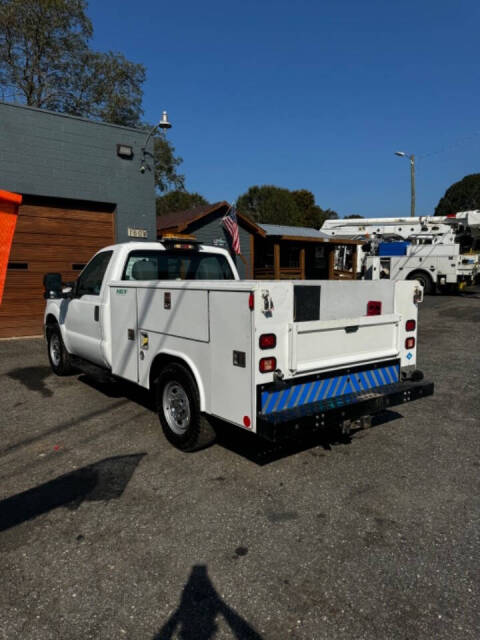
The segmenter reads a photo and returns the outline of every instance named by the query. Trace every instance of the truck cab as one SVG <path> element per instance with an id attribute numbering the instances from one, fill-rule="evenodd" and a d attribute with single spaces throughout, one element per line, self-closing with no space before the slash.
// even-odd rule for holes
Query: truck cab
<path id="1" fill-rule="evenodd" d="M 60 327 L 62 340 L 69 353 L 101 367 L 111 367 L 112 357 L 112 345 L 109 332 L 111 318 L 110 303 L 110 289 L 107 284 L 112 280 L 134 282 L 160 280 L 239 280 L 237 269 L 228 252 L 224 249 L 199 245 L 191 238 L 176 238 L 172 236 L 162 242 L 132 242 L 108 246 L 96 253 L 80 274 L 77 280 L 65 288 L 66 297 L 49 299 L 46 307 L 45 320 L 46 327 L 56 323 Z"/>

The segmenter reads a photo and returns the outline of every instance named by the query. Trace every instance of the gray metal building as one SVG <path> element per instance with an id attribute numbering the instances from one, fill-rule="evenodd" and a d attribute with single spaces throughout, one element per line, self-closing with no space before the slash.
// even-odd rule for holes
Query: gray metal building
<path id="1" fill-rule="evenodd" d="M 9 262 L 4 296 L 0 311 L 0 337 L 41 333 L 42 293 L 43 272 L 59 270 L 66 281 L 74 279 L 93 253 L 106 244 L 134 239 L 156 240 L 155 192 L 153 170 L 141 171 L 143 149 L 147 136 L 145 131 L 103 123 L 15 104 L 0 103 L 0 189 L 21 194 L 24 200 L 20 208 Z M 152 165 L 151 156 L 147 156 L 147 164 Z M 146 152 L 153 152 L 151 143 Z"/>

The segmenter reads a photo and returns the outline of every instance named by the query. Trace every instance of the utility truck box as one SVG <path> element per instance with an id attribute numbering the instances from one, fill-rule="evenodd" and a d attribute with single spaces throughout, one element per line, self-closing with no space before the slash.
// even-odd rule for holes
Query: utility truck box
<path id="1" fill-rule="evenodd" d="M 130 381 L 152 391 L 166 438 L 181 449 L 190 450 L 206 444 L 214 436 L 210 418 L 219 419 L 274 441 L 335 425 L 347 431 L 352 421 L 358 420 L 389 407 L 433 394 L 433 384 L 425 381 L 416 367 L 417 343 L 417 307 L 423 295 L 417 282 L 359 281 L 240 281 L 226 253 L 224 267 L 209 272 L 218 279 L 157 279 L 160 261 L 196 254 L 199 259 L 224 250 L 201 247 L 174 251 L 156 242 L 154 247 L 118 245 L 112 251 L 92 309 L 91 321 L 100 327 L 98 344 L 78 339 L 78 322 L 74 334 L 69 329 L 78 316 L 75 306 L 80 285 L 69 299 L 48 301 L 45 318 L 50 360 L 55 371 L 62 373 L 62 361 L 71 366 L 94 365 L 112 376 Z M 181 268 L 174 268 L 169 275 L 181 275 Z M 130 267 L 134 257 L 139 266 Z M 63 305 L 63 315 L 56 310 Z"/>

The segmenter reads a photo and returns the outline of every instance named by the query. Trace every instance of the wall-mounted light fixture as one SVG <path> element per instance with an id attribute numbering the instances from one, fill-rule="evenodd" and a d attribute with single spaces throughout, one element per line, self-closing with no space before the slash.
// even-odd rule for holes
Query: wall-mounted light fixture
<path id="1" fill-rule="evenodd" d="M 157 128 L 161 129 L 166 130 L 172 127 L 172 125 L 169 121 L 167 111 L 163 111 L 162 116 L 160 122 L 153 127 L 148 134 L 145 143 L 145 145 L 142 149 L 142 160 L 140 168 L 141 174 L 145 173 L 146 169 L 151 170 L 151 168 L 146 162 L 146 156 L 149 155 L 153 158 L 153 155 L 147 151 L 147 146 L 151 136 L 153 135 Z"/>
<path id="2" fill-rule="evenodd" d="M 132 159 L 134 154 L 133 153 L 133 149 L 131 146 L 123 144 L 117 144 L 117 155 L 122 158 L 128 159 Z"/>

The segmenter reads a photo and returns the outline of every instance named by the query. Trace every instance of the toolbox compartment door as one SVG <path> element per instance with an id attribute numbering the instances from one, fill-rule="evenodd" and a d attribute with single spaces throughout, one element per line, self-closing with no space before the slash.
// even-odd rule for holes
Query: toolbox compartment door
<path id="1" fill-rule="evenodd" d="M 382 359 L 396 358 L 399 354 L 398 347 L 398 337 L 400 317 L 398 314 L 389 314 L 336 320 L 289 323 L 289 367 L 292 373 L 297 373 L 375 361 Z"/>

